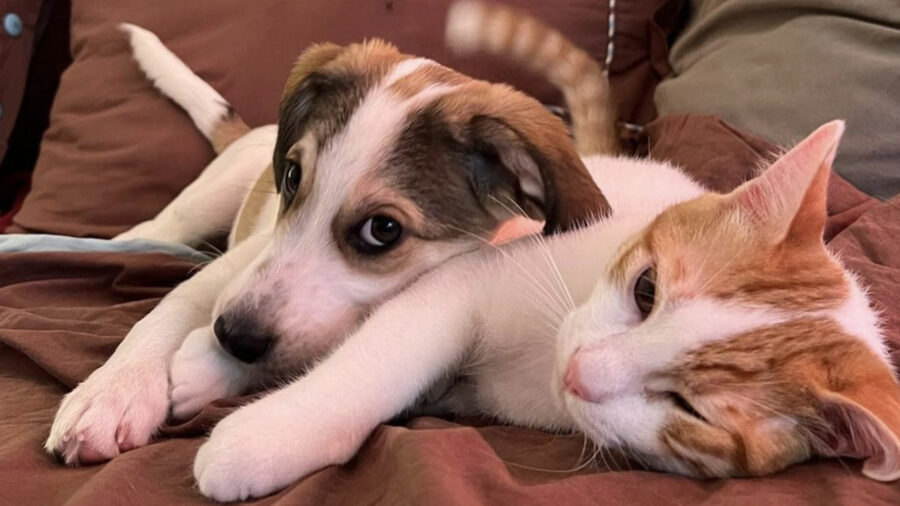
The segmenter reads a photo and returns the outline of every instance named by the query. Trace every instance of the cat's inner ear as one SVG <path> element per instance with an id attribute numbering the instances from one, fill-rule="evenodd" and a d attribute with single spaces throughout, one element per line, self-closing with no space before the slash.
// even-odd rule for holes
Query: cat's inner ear
<path id="1" fill-rule="evenodd" d="M 834 121 L 822 126 L 777 160 L 759 176 L 741 185 L 729 197 L 740 213 L 767 233 L 768 237 L 775 243 L 805 244 L 811 241 L 821 242 L 827 214 L 826 204 L 828 181 L 837 148 L 844 131 L 844 121 Z"/>
<path id="2" fill-rule="evenodd" d="M 820 396 L 820 413 L 825 426 L 814 427 L 810 430 L 817 438 L 818 450 L 821 455 L 864 459 L 863 474 L 870 478 L 881 481 L 892 481 L 900 478 L 900 389 L 886 370 L 886 376 L 870 381 L 865 381 L 842 392 L 829 392 Z"/>

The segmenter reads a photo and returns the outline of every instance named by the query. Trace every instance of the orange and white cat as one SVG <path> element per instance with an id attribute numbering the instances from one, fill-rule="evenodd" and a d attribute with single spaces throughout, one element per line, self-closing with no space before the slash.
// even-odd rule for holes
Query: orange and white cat
<path id="1" fill-rule="evenodd" d="M 596 156 L 584 159 L 614 209 L 614 215 L 560 236 L 527 238 L 500 248 L 460 256 L 424 277 L 378 309 L 360 329 L 302 379 L 235 412 L 219 424 L 199 452 L 193 468 L 202 493 L 222 501 L 268 494 L 318 469 L 350 460 L 375 426 L 403 412 L 443 379 L 461 377 L 432 409 L 493 415 L 506 422 L 557 431 L 583 430 L 598 446 L 625 448 L 656 468 L 699 477 L 763 475 L 815 456 L 864 458 L 863 473 L 877 481 L 900 478 L 900 391 L 865 291 L 823 244 L 827 179 L 845 124 L 834 121 L 821 127 L 753 179 L 726 195 L 708 192 L 673 166 L 654 161 Z M 488 15 L 475 3 L 464 13 L 467 21 Z"/>

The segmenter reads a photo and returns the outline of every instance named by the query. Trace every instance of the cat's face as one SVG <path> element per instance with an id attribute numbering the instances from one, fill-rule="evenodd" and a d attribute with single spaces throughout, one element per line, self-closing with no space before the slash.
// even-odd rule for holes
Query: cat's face
<path id="1" fill-rule="evenodd" d="M 874 315 L 860 289 L 822 244 L 827 178 L 843 125 L 834 122 L 819 129 L 759 176 L 728 195 L 706 195 L 666 210 L 619 251 L 589 301 L 568 316 L 561 330 L 558 368 L 560 396 L 580 427 L 600 445 L 621 446 L 656 468 L 698 476 L 752 476 L 770 473 L 815 455 L 867 458 L 863 472 L 874 479 L 891 480 L 900 478 L 900 391 L 886 358 Z"/>

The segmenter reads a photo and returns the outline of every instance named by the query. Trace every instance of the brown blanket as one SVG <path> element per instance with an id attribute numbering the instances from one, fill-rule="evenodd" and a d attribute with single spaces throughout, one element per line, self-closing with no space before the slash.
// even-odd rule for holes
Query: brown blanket
<path id="1" fill-rule="evenodd" d="M 85 253 L 18 253 L 0 255 L 0 504 L 178 504 L 203 502 L 193 483 L 190 464 L 206 430 L 235 406 L 235 401 L 216 401 L 188 423 L 166 428 L 157 443 L 126 453 L 106 464 L 72 469 L 61 466 L 41 449 L 60 397 L 105 360 L 133 323 L 152 308 L 167 291 L 191 274 L 193 264 L 163 254 Z M 449 421 L 433 418 L 421 418 L 379 428 L 350 463 L 321 471 L 259 504 L 590 504 L 623 503 L 646 504 L 900 504 L 900 484 L 875 483 L 859 474 L 859 462 L 830 460 L 800 465 L 766 478 L 701 481 L 643 470 L 640 464 L 609 455 L 598 456 L 595 463 L 575 471 L 584 448 L 581 436 L 555 436 L 532 430 L 498 425 L 489 421 Z M 828 241 L 847 265 L 863 277 L 884 314 L 888 339 L 900 345 L 900 309 L 894 298 L 900 290 L 900 198 L 882 204 L 867 197 L 836 177 L 830 188 Z M 773 148 L 751 136 L 739 133 L 711 117 L 674 117 L 656 121 L 647 132 L 650 155 L 673 160 L 715 188 L 729 189 L 751 174 L 759 159 Z"/>

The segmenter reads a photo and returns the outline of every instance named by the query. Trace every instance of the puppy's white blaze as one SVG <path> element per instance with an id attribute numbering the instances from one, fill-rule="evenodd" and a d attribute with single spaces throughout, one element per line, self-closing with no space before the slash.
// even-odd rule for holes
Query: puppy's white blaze
<path id="1" fill-rule="evenodd" d="M 259 248 L 259 252 L 252 260 L 248 261 L 246 267 L 239 271 L 225 287 L 220 296 L 216 300 L 212 315 L 220 315 L 227 307 L 227 303 L 239 295 L 253 301 L 265 291 L 266 287 L 264 283 L 252 282 L 259 267 L 271 254 L 272 246 L 271 240 L 265 238 L 264 234 L 255 234 L 244 241 L 259 241 L 265 245 Z"/>
<path id="2" fill-rule="evenodd" d="M 193 121 L 202 134 L 211 140 L 211 136 L 217 123 L 229 113 L 229 103 L 206 82 L 201 79 L 182 61 L 167 48 L 154 33 L 132 24 L 122 23 L 118 27 L 128 34 L 135 61 L 151 81 L 161 92 L 187 111 Z"/>
<path id="3" fill-rule="evenodd" d="M 394 84 L 401 79 L 415 72 L 421 68 L 430 65 L 437 65 L 435 62 L 426 58 L 411 58 L 402 61 L 394 66 L 391 71 L 373 91 L 372 93 L 376 93 Z"/>
<path id="4" fill-rule="evenodd" d="M 427 87 L 409 99 L 406 103 L 407 109 L 411 112 L 415 109 L 428 105 L 429 103 L 442 96 L 453 92 L 460 87 L 454 85 L 432 84 Z"/>
<path id="5" fill-rule="evenodd" d="M 481 38 L 483 32 L 481 28 L 484 16 L 484 8 L 479 2 L 469 1 L 460 1 L 452 4 L 448 11 L 447 22 L 445 33 L 447 45 L 453 50 L 460 53 L 469 53 L 478 49 Z"/>

